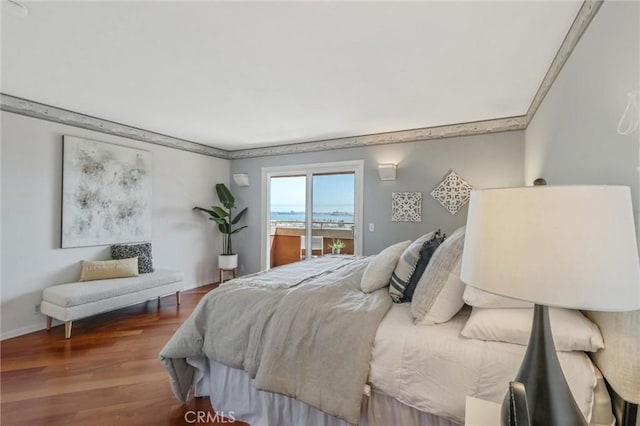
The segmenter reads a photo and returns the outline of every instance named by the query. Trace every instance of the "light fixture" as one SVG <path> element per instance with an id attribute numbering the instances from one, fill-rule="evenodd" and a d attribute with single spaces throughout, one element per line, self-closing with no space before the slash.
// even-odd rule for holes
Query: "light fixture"
<path id="1" fill-rule="evenodd" d="M 601 311 L 624 311 L 640 309 L 640 271 L 630 191 L 626 186 L 536 186 L 523 188 L 475 190 L 471 193 L 462 263 L 461 278 L 467 284 L 492 293 L 534 303 L 534 320 L 526 354 L 515 381 L 524 384 L 532 425 L 587 425 L 571 394 L 558 361 L 552 337 L 548 313 L 548 306 Z M 508 424 L 509 406 L 507 397 L 502 409 L 502 424 Z"/>
<path id="2" fill-rule="evenodd" d="M 7 5 L 9 6 L 8 10 L 15 15 L 20 17 L 24 17 L 28 16 L 29 12 L 29 9 L 23 4 L 22 3 L 15 0 L 7 0 Z"/>
<path id="3" fill-rule="evenodd" d="M 617 133 L 621 135 L 629 135 L 640 128 L 640 90 L 627 93 L 628 98 L 627 105 L 619 121 L 617 129 Z"/>
<path id="4" fill-rule="evenodd" d="M 247 174 L 233 174 L 233 179 L 237 186 L 244 187 L 249 186 L 249 175 Z"/>
<path id="5" fill-rule="evenodd" d="M 397 165 L 393 163 L 379 163 L 378 166 L 378 172 L 380 180 L 384 181 L 389 180 L 396 180 Z"/>

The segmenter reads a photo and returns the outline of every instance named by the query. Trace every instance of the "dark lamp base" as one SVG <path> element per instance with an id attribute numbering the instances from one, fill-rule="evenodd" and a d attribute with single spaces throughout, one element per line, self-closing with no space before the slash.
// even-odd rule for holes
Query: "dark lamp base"
<path id="1" fill-rule="evenodd" d="M 558 360 L 553 341 L 549 318 L 548 306 L 535 305 L 533 322 L 531 334 L 527 350 L 515 381 L 520 382 L 524 385 L 531 422 L 531 426 L 587 426 L 587 423 L 573 397 L 565 378 Z M 518 423 L 509 423 L 509 392 L 502 405 L 501 422 L 503 426 Z"/>

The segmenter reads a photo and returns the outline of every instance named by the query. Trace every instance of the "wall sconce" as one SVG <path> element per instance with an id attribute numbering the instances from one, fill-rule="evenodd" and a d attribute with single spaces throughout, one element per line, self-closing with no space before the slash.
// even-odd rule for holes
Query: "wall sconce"
<path id="1" fill-rule="evenodd" d="M 382 163 L 378 165 L 378 172 L 380 180 L 384 181 L 387 180 L 396 180 L 397 165 L 392 163 Z"/>
<path id="2" fill-rule="evenodd" d="M 244 187 L 249 186 L 249 175 L 247 174 L 233 174 L 233 179 L 237 186 Z"/>

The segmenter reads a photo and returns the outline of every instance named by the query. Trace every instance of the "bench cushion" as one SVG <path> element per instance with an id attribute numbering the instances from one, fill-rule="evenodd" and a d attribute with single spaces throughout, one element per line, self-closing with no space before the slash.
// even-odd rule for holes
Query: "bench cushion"
<path id="1" fill-rule="evenodd" d="M 183 280 L 183 273 L 178 271 L 164 270 L 158 269 L 153 272 L 135 277 L 79 282 L 57 285 L 46 288 L 43 292 L 43 300 L 55 305 L 62 307 L 71 307 L 90 303 L 119 296 L 125 294 L 138 292 L 148 289 L 162 286 Z"/>

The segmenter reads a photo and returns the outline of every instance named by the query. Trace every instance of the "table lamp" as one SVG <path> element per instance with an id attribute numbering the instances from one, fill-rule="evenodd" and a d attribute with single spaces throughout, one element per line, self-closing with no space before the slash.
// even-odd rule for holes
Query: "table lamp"
<path id="1" fill-rule="evenodd" d="M 531 187 L 479 190 L 471 191 L 462 264 L 461 277 L 466 284 L 491 293 L 534 303 L 534 316 L 529 343 L 521 366 L 515 380 L 524 384 L 532 425 L 587 425 L 571 393 L 556 355 L 549 319 L 548 307 L 557 307 L 603 311 L 620 311 L 640 309 L 640 270 L 630 191 L 626 186 L 535 186 Z M 502 423 L 508 424 L 508 399 L 502 406 Z"/>

